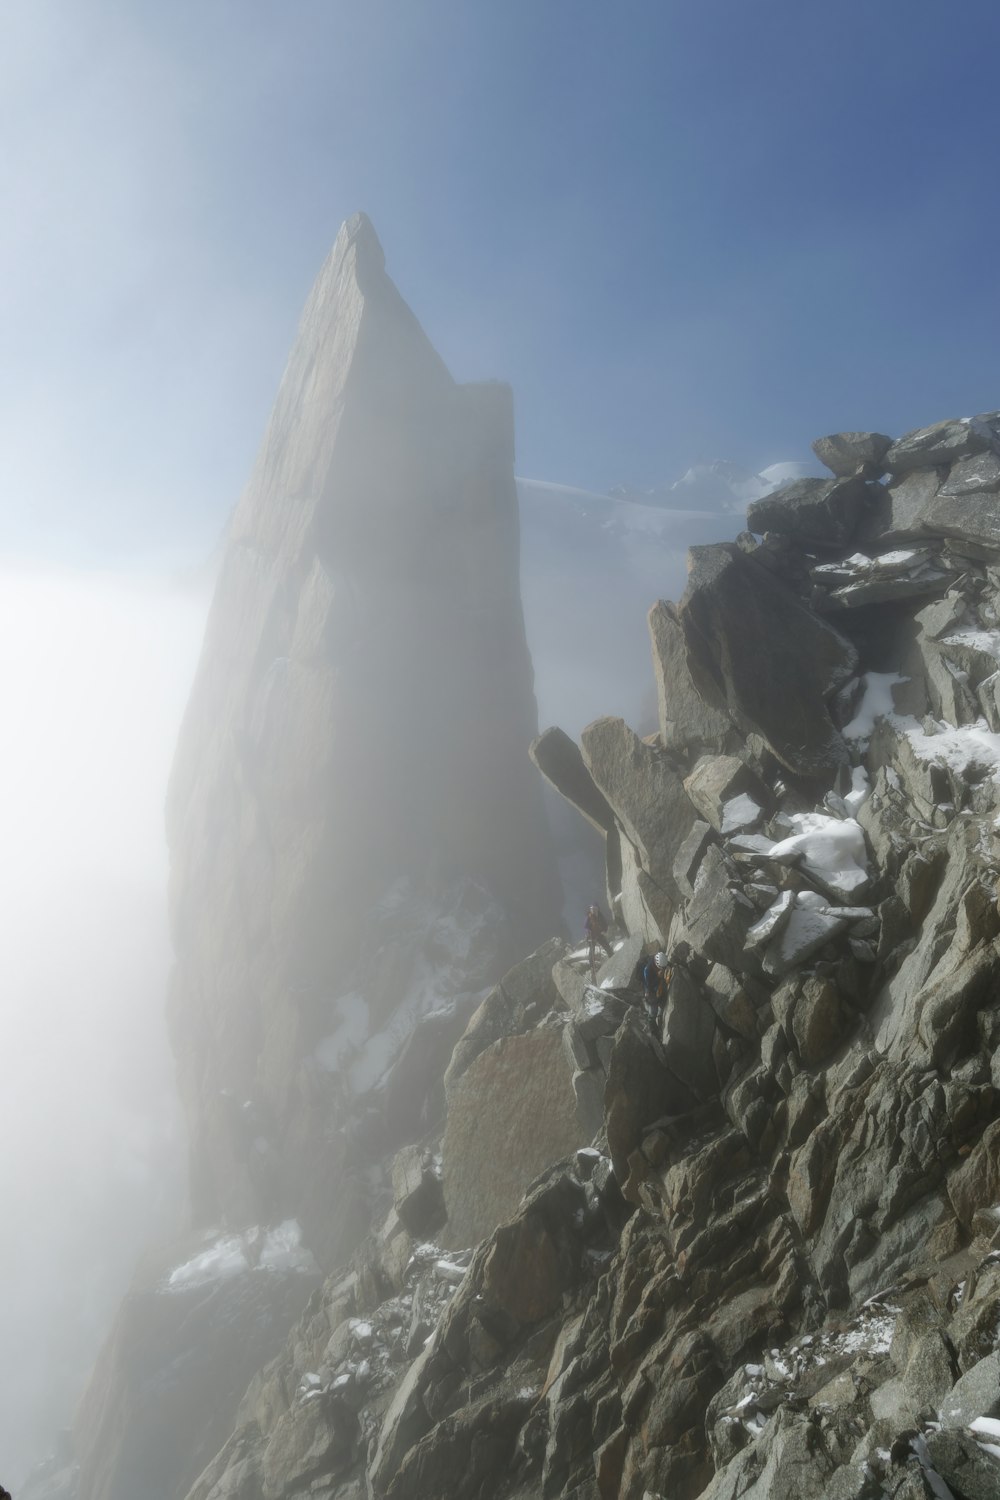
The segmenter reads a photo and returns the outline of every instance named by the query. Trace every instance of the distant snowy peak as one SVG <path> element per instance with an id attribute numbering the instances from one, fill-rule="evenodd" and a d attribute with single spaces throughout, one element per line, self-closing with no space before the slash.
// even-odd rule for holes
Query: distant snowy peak
<path id="1" fill-rule="evenodd" d="M 671 510 L 679 509 L 704 510 L 740 513 L 752 502 L 797 479 L 808 477 L 817 472 L 814 464 L 795 461 L 778 462 L 755 474 L 729 460 L 720 459 L 712 462 L 693 465 L 674 483 L 645 491 L 638 491 L 619 484 L 610 493 L 615 498 Z"/>

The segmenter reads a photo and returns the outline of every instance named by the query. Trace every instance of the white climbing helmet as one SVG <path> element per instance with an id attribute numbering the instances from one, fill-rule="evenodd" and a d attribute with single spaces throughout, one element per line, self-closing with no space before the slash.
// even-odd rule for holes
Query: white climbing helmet
<path id="1" fill-rule="evenodd" d="M 667 954 L 661 950 L 655 954 L 654 961 L 656 967 L 661 970 L 665 969 L 668 964 Z"/>

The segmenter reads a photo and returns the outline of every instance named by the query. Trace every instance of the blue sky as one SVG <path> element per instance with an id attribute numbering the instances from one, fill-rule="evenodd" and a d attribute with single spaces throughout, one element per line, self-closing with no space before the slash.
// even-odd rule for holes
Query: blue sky
<path id="1" fill-rule="evenodd" d="M 7 12 L 0 70 L 1 185 L 9 210 L 0 229 L 0 314 L 5 332 L 0 391 L 0 449 L 6 467 L 0 549 L 102 559 L 117 555 L 193 559 L 211 545 L 249 470 L 303 300 L 341 220 L 360 206 L 374 218 L 392 274 L 458 378 L 504 377 L 515 386 L 520 472 L 593 488 L 663 482 L 693 462 L 724 455 L 753 466 L 807 455 L 809 438 L 838 427 L 875 425 L 889 431 L 999 405 L 996 160 L 1000 119 L 995 82 L 1000 16 L 995 2 L 732 0 L 334 0 L 18 0 Z"/>

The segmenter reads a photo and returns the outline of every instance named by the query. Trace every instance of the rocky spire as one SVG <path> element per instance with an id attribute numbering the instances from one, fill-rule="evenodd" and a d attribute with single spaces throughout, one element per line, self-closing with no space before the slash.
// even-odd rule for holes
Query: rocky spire
<path id="1" fill-rule="evenodd" d="M 295 1210 L 325 1129 L 309 1055 L 330 1024 L 328 1003 L 350 977 L 364 923 L 389 888 L 420 889 L 431 901 L 465 883 L 495 904 L 498 947 L 508 957 L 559 927 L 557 885 L 529 745 L 538 727 L 521 609 L 511 395 L 503 384 L 457 386 L 386 274 L 381 246 L 368 219 L 359 213 L 343 226 L 307 302 L 250 483 L 233 516 L 197 675 L 179 742 L 168 802 L 177 965 L 171 1000 L 172 1029 L 192 1139 L 192 1186 L 196 1218 L 249 1222 Z"/>

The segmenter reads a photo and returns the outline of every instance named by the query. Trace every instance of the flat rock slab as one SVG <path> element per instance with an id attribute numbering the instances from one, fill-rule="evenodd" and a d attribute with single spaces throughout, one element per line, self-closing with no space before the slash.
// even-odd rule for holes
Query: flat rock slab
<path id="1" fill-rule="evenodd" d="M 515 1212 L 526 1189 L 548 1166 L 591 1142 L 593 1132 L 581 1122 L 571 1070 L 559 1029 L 542 1028 L 526 1034 L 501 1039 L 476 1058 L 452 1090 L 442 1148 L 444 1192 L 448 1218 L 442 1241 L 453 1248 L 476 1244 Z"/>

